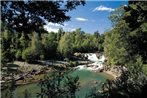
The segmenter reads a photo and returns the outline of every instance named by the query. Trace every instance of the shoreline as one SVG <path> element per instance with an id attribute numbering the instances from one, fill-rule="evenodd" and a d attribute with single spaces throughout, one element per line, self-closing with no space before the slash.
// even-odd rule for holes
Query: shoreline
<path id="1" fill-rule="evenodd" d="M 30 83 L 38 82 L 40 78 L 40 75 L 42 74 L 36 74 L 36 72 L 34 72 L 33 71 L 35 70 L 41 72 L 41 70 L 45 68 L 45 73 L 48 72 L 53 72 L 50 70 L 54 70 L 53 69 L 52 67 L 54 66 L 50 66 L 49 65 L 42 62 L 41 63 L 43 64 L 39 65 L 41 64 L 30 64 L 26 62 L 16 61 L 12 64 L 15 64 L 19 66 L 19 71 L 20 69 L 23 73 L 28 72 L 29 72 L 30 75 L 32 76 L 33 76 L 34 80 L 30 79 L 32 80 L 27 81 L 21 80 L 19 82 L 18 80 L 16 84 L 20 86 L 23 85 L 32 84 Z M 103 67 L 104 69 L 104 65 L 102 63 L 99 65 L 98 66 L 98 62 L 96 62 L 92 63 L 87 65 L 88 64 L 84 65 L 86 64 L 79 65 L 75 67 L 71 68 L 73 69 L 80 70 L 87 70 L 89 71 L 102 73 L 107 74 L 111 76 L 115 79 L 119 76 L 121 75 L 117 74 L 112 70 L 113 68 L 109 70 L 104 70 Z M 63 67 L 63 65 L 60 60 L 60 62 L 59 63 L 57 60 L 55 66 L 58 63 L 62 64 L 61 66 Z M 33 72 L 33 74 L 34 75 L 31 75 L 32 71 Z M 24 78 L 26 77 L 25 75 Z M 87 60 L 86 62 L 88 62 Z M 51 64 L 53 65 L 53 63 Z"/>
<path id="2" fill-rule="evenodd" d="M 119 76 L 117 75 L 111 71 L 103 71 L 103 73 L 105 73 L 109 75 L 110 75 L 115 79 Z"/>
<path id="3" fill-rule="evenodd" d="M 121 73 L 117 72 L 114 71 L 113 67 L 109 70 L 107 70 L 101 68 L 105 66 L 101 66 L 100 68 L 95 68 L 92 66 L 86 67 L 86 65 L 80 65 L 76 67 L 74 67 L 78 70 L 86 70 L 94 72 L 104 73 L 110 75 L 115 79 L 121 75 Z"/>

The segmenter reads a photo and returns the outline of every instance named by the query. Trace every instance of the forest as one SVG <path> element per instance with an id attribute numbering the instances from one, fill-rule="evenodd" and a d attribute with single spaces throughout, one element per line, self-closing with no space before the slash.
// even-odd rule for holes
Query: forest
<path id="1" fill-rule="evenodd" d="M 119 66 L 127 68 L 122 70 L 121 76 L 113 80 L 107 80 L 102 86 L 101 91 L 99 91 L 96 86 L 92 89 L 90 94 L 86 95 L 86 98 L 147 98 L 147 5 L 147 1 L 128 1 L 128 6 L 121 6 L 111 13 L 109 17 L 111 21 L 112 25 L 112 29 L 100 34 L 99 31 L 96 31 L 92 34 L 85 32 L 80 28 L 70 32 L 65 31 L 62 27 L 56 32 L 49 32 L 43 28 L 44 23 L 41 17 L 43 17 L 48 21 L 55 23 L 62 23 L 70 20 L 70 16 L 66 16 L 65 12 L 76 10 L 76 7 L 80 5 L 86 5 L 86 1 L 81 0 L 77 1 L 70 1 L 65 3 L 58 1 L 43 1 L 45 2 L 37 1 L 28 1 L 27 3 L 24 1 L 18 2 L 14 2 L 2 1 L 1 4 L 1 65 L 1 69 L 6 66 L 11 62 L 17 61 L 21 61 L 26 62 L 31 64 L 36 63 L 41 60 L 48 60 L 75 61 L 74 53 L 93 53 L 91 52 L 103 53 L 107 59 L 105 65 L 110 68 Z M 71 70 L 67 69 L 63 71 L 56 71 L 51 74 L 47 75 L 37 83 L 41 91 L 37 94 L 37 98 L 81 98 L 76 96 L 76 92 L 80 88 L 79 83 L 79 77 L 72 77 L 66 73 Z M 15 98 L 13 95 L 13 91 L 18 87 L 16 87 L 13 75 L 9 74 L 13 77 L 11 78 L 6 89 L 7 94 L 1 98 Z M 24 94 L 24 98 L 32 98 L 29 91 L 25 90 Z M 61 6 L 65 6 L 65 9 L 61 8 Z M 45 12 L 50 9 L 49 13 Z M 52 5 L 51 7 L 47 7 L 48 5 Z M 10 8 L 6 8 L 10 5 Z M 53 7 L 56 10 L 52 10 Z M 39 5 L 36 3 L 40 3 Z M 27 16 L 24 14 L 28 14 Z M 46 4 L 46 6 L 43 5 Z"/>
<path id="2" fill-rule="evenodd" d="M 88 52 L 99 51 L 103 51 L 103 45 L 102 45 L 104 41 L 104 34 L 100 35 L 97 30 L 94 34 L 88 34 L 81 30 L 80 28 L 72 32 L 65 32 L 61 27 L 58 32 L 59 33 L 51 32 L 42 32 L 39 36 L 39 34 L 35 32 L 27 34 L 15 32 L 16 33 L 11 33 L 7 28 L 3 27 L 2 28 L 2 32 L 3 30 L 2 37 L 3 42 L 2 45 L 2 61 L 5 62 L 9 62 L 17 60 L 23 60 L 28 62 L 40 60 L 55 59 L 59 59 L 64 60 L 65 58 L 72 59 L 72 57 L 73 53 L 78 52 L 84 52 L 82 53 Z"/>

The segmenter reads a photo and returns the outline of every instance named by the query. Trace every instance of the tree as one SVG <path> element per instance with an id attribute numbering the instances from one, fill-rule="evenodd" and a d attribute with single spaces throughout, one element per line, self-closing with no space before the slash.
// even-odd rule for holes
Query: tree
<path id="1" fill-rule="evenodd" d="M 66 72 L 65 73 L 63 72 L 55 72 L 52 74 L 48 75 L 43 78 L 45 79 L 40 80 L 39 83 L 40 89 L 41 89 L 39 93 L 37 93 L 37 96 L 43 98 L 47 98 L 45 97 L 50 98 L 76 98 L 75 93 L 78 90 L 79 86 L 78 79 L 80 78 L 76 77 L 72 77 L 68 76 Z"/>
<path id="2" fill-rule="evenodd" d="M 118 24 L 121 19 L 122 21 L 122 19 L 124 16 L 125 8 L 124 10 L 125 6 L 123 5 L 121 6 L 114 11 L 110 13 L 112 14 L 109 16 L 110 21 L 111 19 L 112 25 L 113 27 L 117 25 L 115 24 Z"/>
<path id="3" fill-rule="evenodd" d="M 1 43 L 1 48 L 2 56 L 1 60 L 2 58 L 2 63 L 5 63 L 13 61 L 15 58 L 15 53 L 14 44 L 16 43 L 12 43 L 12 37 L 15 35 L 13 34 L 9 31 L 8 30 L 6 27 L 5 30 L 2 32 L 1 37 L 2 42 Z"/>
<path id="4" fill-rule="evenodd" d="M 50 34 L 44 34 L 43 36 L 42 43 L 44 47 L 44 55 L 46 59 L 48 59 L 56 57 L 57 51 L 58 42 L 57 39 L 57 34 L 52 32 L 48 33 Z"/>
<path id="5" fill-rule="evenodd" d="M 73 53 L 73 47 L 74 43 L 73 45 L 73 40 L 72 40 L 74 37 L 73 38 L 71 33 L 65 33 L 63 37 L 62 35 L 60 42 L 59 40 L 58 50 L 63 56 L 64 57 L 71 58 L 71 56 Z"/>
<path id="6" fill-rule="evenodd" d="M 45 76 L 44 79 L 40 80 L 39 83 L 39 87 L 40 85 L 41 92 L 37 94 L 38 97 L 45 98 L 43 97 L 52 98 L 56 98 L 61 97 L 62 93 L 62 91 L 60 88 L 61 83 L 60 85 L 62 78 L 63 80 L 63 75 L 61 73 L 57 73 L 56 71 L 56 73 L 49 76 Z"/>
<path id="7" fill-rule="evenodd" d="M 79 77 L 78 76 L 74 78 L 70 76 L 66 76 L 64 82 L 64 87 L 66 94 L 66 98 L 76 98 L 76 92 L 79 88 L 80 86 L 79 85 L 79 81 L 78 83 Z"/>
<path id="8" fill-rule="evenodd" d="M 104 41 L 104 34 L 99 34 L 99 32 L 97 31 L 95 32 L 94 33 L 94 37 L 96 38 L 93 38 L 94 43 L 96 43 L 95 46 L 95 50 L 99 51 L 100 52 L 104 51 L 103 47 L 104 49 L 103 45 Z"/>
<path id="9" fill-rule="evenodd" d="M 82 46 L 83 38 L 85 37 L 84 34 L 84 32 L 80 29 L 82 28 L 77 28 L 73 33 L 72 31 L 73 35 L 72 33 L 73 39 L 72 38 L 73 45 L 73 49 L 74 47 L 75 52 L 82 52 Z"/>
<path id="10" fill-rule="evenodd" d="M 68 58 L 72 58 L 73 54 L 73 53 L 78 52 L 88 52 L 103 51 L 103 45 L 104 39 L 104 35 L 100 35 L 97 31 L 95 34 L 86 34 L 83 30 L 82 32 L 81 28 L 76 29 L 75 31 L 71 32 L 66 32 L 61 38 L 58 45 L 58 50 L 63 56 Z"/>
<path id="11" fill-rule="evenodd" d="M 19 49 L 16 53 L 15 58 L 16 56 L 16 60 L 21 60 L 22 58 L 22 53 Z"/>
<path id="12" fill-rule="evenodd" d="M 42 1 L 44 2 L 38 1 L 32 1 L 30 0 L 26 1 L 22 0 L 24 1 L 2 1 L 1 3 L 2 15 L 1 13 L 2 35 L 2 44 L 1 42 L 2 48 L 2 62 L 3 64 L 14 60 L 17 59 L 17 60 L 21 60 L 21 53 L 23 54 L 23 58 L 30 58 L 30 56 L 32 56 L 27 53 L 34 53 L 31 55 L 35 56 L 36 56 L 37 59 L 41 57 L 42 59 L 44 58 L 44 54 L 42 54 L 42 45 L 41 40 L 39 37 L 37 44 L 34 46 L 30 44 L 32 37 L 31 39 L 32 35 L 29 33 L 33 33 L 34 31 L 38 33 L 38 36 L 41 36 L 40 32 L 41 33 L 46 33 L 48 32 L 44 30 L 43 27 L 45 25 L 49 22 L 62 24 L 64 22 L 70 20 L 70 16 L 66 15 L 66 12 L 68 12 L 76 8 L 76 6 L 80 5 L 84 5 L 85 3 L 83 0 L 71 1 L 70 0 L 66 1 Z M 55 40 L 53 46 L 53 47 L 50 52 L 52 52 L 52 50 L 58 50 L 54 48 L 57 46 Z M 61 38 L 62 34 L 59 34 L 58 40 Z M 25 57 L 24 54 L 26 53 L 22 53 L 26 50 L 27 55 Z M 29 49 L 27 49 L 31 47 L 34 50 Z M 58 31 L 60 32 L 61 31 L 62 33 L 62 30 Z"/>
<path id="13" fill-rule="evenodd" d="M 105 35 L 103 34 L 102 33 L 98 39 L 98 51 L 103 52 L 104 50 L 104 45 Z"/>
<path id="14" fill-rule="evenodd" d="M 138 60 L 133 64 L 132 62 L 131 62 L 127 70 L 127 71 L 123 69 L 122 70 L 122 74 L 118 79 L 114 80 L 108 80 L 106 84 L 104 86 L 105 89 L 108 89 L 104 92 L 106 96 L 104 98 L 107 96 L 109 98 L 119 98 L 117 97 L 122 98 L 146 98 L 147 96 L 147 94 L 143 92 L 146 90 L 147 90 L 147 78 L 144 72 L 143 71 L 142 66 L 143 66 L 141 58 L 140 57 L 136 59 Z"/>
<path id="15" fill-rule="evenodd" d="M 94 36 L 97 38 L 99 38 L 100 35 L 98 31 L 96 31 L 95 33 L 94 31 Z"/>
<path id="16" fill-rule="evenodd" d="M 147 78 L 145 73 L 144 72 L 143 67 L 143 63 L 141 57 L 137 57 L 137 59 L 135 63 L 130 62 L 129 66 L 128 64 L 127 70 L 123 68 L 121 68 L 122 74 L 122 75 L 114 80 L 108 80 L 104 83 L 102 87 L 101 92 L 99 92 L 97 88 L 93 88 L 95 89 L 89 94 L 87 98 L 146 98 L 147 96 L 147 94 L 145 93 L 147 89 Z"/>
<path id="17" fill-rule="evenodd" d="M 45 20 L 48 22 L 58 23 L 62 24 L 64 21 L 68 21 L 70 18 L 70 16 L 67 16 L 66 13 L 67 12 L 72 10 L 76 8 L 76 6 L 80 5 L 84 5 L 86 3 L 82 0 L 78 1 L 73 1 L 69 0 L 65 2 L 63 1 L 42 1 L 34 1 L 28 0 L 30 1 L 17 1 L 19 2 L 13 1 L 2 1 L 1 4 L 2 14 L 1 12 L 2 19 L 1 19 L 7 26 L 10 30 L 14 31 L 29 33 L 33 31 L 39 32 L 40 28 L 41 30 L 44 24 L 45 25 L 46 24 Z"/>
<path id="18" fill-rule="evenodd" d="M 2 95 L 1 97 L 4 98 L 15 98 L 15 94 L 14 93 L 17 86 L 16 87 L 16 82 L 13 75 L 12 75 L 10 80 L 8 81 L 6 81 L 6 86 L 5 91 Z"/>
<path id="19" fill-rule="evenodd" d="M 20 45 L 21 50 L 22 50 L 26 49 L 29 45 L 30 40 L 26 38 L 24 33 L 22 33 L 20 39 L 19 37 Z M 17 40 L 18 40 L 18 39 L 17 38 Z"/>
<path id="20" fill-rule="evenodd" d="M 64 28 L 59 28 L 57 35 L 57 40 L 58 42 L 61 38 L 65 33 L 66 32 L 62 29 Z"/>
<path id="21" fill-rule="evenodd" d="M 110 34 L 106 34 L 105 41 L 105 53 L 108 58 L 108 62 L 109 61 L 114 64 L 123 65 L 127 63 L 131 60 L 135 60 L 136 55 L 140 55 L 143 59 L 144 63 L 147 59 L 145 58 L 147 58 L 146 43 L 147 36 L 145 26 L 146 28 L 146 23 L 147 21 L 145 17 L 146 17 L 145 11 L 146 9 L 144 8 L 146 3 L 147 2 L 134 2 L 136 3 L 130 2 L 128 6 L 129 7 L 124 7 L 125 9 L 125 11 L 121 17 L 118 21 L 114 28 L 110 31 L 112 33 Z M 111 18 L 116 18 L 112 16 L 118 16 L 119 15 L 114 15 L 118 13 L 119 12 L 115 13 L 114 11 L 113 15 L 111 15 Z M 141 19 L 140 21 L 138 20 Z M 134 16 L 135 14 L 135 18 Z M 113 23 L 113 20 L 112 21 Z"/>
<path id="22" fill-rule="evenodd" d="M 126 22 L 125 21 L 121 21 L 118 25 L 117 23 L 118 26 L 116 27 L 108 33 L 105 34 L 104 49 L 105 55 L 107 56 L 108 60 L 108 64 L 113 65 L 124 65 L 130 61 L 131 60 L 133 60 L 132 57 L 131 53 L 130 55 L 131 51 L 131 46 L 129 42 L 128 44 L 128 38 L 127 40 L 128 35 L 125 33 L 129 31 L 128 25 L 124 23 Z"/>
<path id="23" fill-rule="evenodd" d="M 38 37 L 37 33 L 34 32 L 32 36 L 31 46 L 26 48 L 27 49 L 24 49 L 22 54 L 22 58 L 28 62 L 37 61 L 35 60 L 40 60 L 42 58 L 43 52 L 43 47 L 42 49 L 43 46 L 40 40 L 39 39 L 39 35 Z"/>
<path id="24" fill-rule="evenodd" d="M 102 94 L 102 98 L 146 98 L 147 96 L 145 92 L 147 89 L 147 77 L 145 73 L 144 74 L 143 64 L 145 64 L 146 58 L 146 39 L 147 37 L 145 31 L 146 33 L 146 21 L 147 23 L 146 17 L 147 15 L 145 11 L 146 11 L 146 4 L 147 2 L 141 2 L 129 1 L 129 3 L 128 7 L 125 7 L 125 11 L 122 18 L 117 23 L 113 29 L 108 33 L 106 34 L 105 39 L 105 53 L 108 58 L 109 63 L 111 63 L 111 65 L 120 65 L 124 66 L 128 69 L 127 70 L 122 69 L 122 73 L 120 77 L 119 77 L 115 80 L 111 81 L 109 80 L 104 86 L 104 91 Z"/>
<path id="25" fill-rule="evenodd" d="M 129 38 L 130 43 L 132 47 L 132 54 L 136 53 L 142 56 L 144 62 L 146 62 L 147 60 L 147 33 L 146 34 L 147 30 L 146 28 L 147 26 L 147 17 L 146 19 L 147 15 L 146 13 L 147 9 L 146 6 L 147 2 L 134 2 L 129 1 L 129 6 L 127 7 L 125 7 L 125 15 L 123 19 L 127 21 L 125 22 L 128 23 L 130 28 L 131 28 L 131 32 L 128 32 Z"/>

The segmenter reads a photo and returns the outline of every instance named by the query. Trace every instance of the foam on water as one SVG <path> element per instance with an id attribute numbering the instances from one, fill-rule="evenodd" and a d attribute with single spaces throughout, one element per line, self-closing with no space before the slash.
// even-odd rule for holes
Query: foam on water
<path id="1" fill-rule="evenodd" d="M 87 59 L 94 62 L 98 61 L 98 59 L 95 53 L 90 53 L 88 54 L 84 54 L 89 58 Z"/>
<path id="2" fill-rule="evenodd" d="M 87 57 L 88 60 L 94 62 L 90 64 L 88 64 L 88 68 L 86 65 L 80 65 L 75 68 L 78 68 L 78 70 L 99 70 L 103 69 L 103 64 L 105 60 L 105 58 L 103 54 L 99 59 L 98 59 L 95 53 L 87 53 L 83 56 Z"/>

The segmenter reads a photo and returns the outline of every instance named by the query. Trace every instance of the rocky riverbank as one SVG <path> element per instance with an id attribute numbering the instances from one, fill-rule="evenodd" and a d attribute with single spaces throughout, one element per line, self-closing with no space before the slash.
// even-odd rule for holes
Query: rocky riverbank
<path id="1" fill-rule="evenodd" d="M 48 62 L 49 64 L 44 64 L 46 63 L 39 62 L 35 64 L 30 64 L 26 62 L 24 62 L 16 61 L 12 63 L 8 63 L 7 66 L 6 66 L 2 68 L 1 76 L 1 80 L 2 88 L 1 86 L 2 90 L 12 79 L 15 80 L 17 86 L 18 85 L 22 85 L 36 82 L 43 78 L 45 74 L 50 73 L 56 70 L 60 70 L 58 69 L 62 70 L 66 68 L 66 65 L 64 64 L 58 65 L 57 63 L 53 63 L 53 64 L 55 66 L 53 66 L 49 63 L 51 63 L 53 62 Z"/>
<path id="2" fill-rule="evenodd" d="M 108 68 L 103 71 L 103 72 L 113 76 L 115 80 L 117 77 L 120 77 L 122 73 L 122 71 L 126 71 L 127 69 L 127 68 L 120 66 L 113 66 L 115 67 Z"/>
<path id="3" fill-rule="evenodd" d="M 53 71 L 64 70 L 66 69 L 67 70 L 72 68 L 72 66 L 77 66 L 77 64 L 87 64 L 90 62 L 85 60 L 81 61 L 83 60 L 75 61 L 68 61 L 70 62 L 65 61 L 49 60 L 46 61 L 39 61 L 36 63 L 32 64 L 26 63 L 28 62 L 15 61 L 12 63 L 8 63 L 7 66 L 3 67 L 2 70 L 1 82 L 3 85 L 3 86 L 13 79 L 16 81 L 16 85 L 21 85 L 33 83 L 38 81 L 43 78 L 45 74 L 55 72 Z"/>
<path id="4" fill-rule="evenodd" d="M 93 53 L 86 53 L 81 55 L 86 57 L 83 57 L 88 59 L 84 59 L 73 61 L 68 61 L 70 62 L 64 61 L 49 60 L 45 61 L 39 61 L 35 64 L 30 64 L 25 62 L 21 62 L 17 61 L 13 62 L 14 63 L 9 65 L 11 66 L 3 67 L 2 70 L 3 70 L 1 79 L 2 83 L 6 83 L 4 82 L 11 80 L 12 77 L 11 76 L 13 73 L 13 77 L 16 82 L 17 85 L 27 84 L 39 81 L 42 77 L 43 79 L 44 74 L 55 71 L 56 70 L 64 70 L 70 68 L 75 68 L 79 70 L 90 70 L 96 72 L 103 72 L 113 76 L 115 78 L 119 76 L 120 76 L 121 71 L 120 73 L 119 68 L 113 68 L 106 70 L 105 67 L 105 59 L 104 55 L 99 55 L 99 57 L 97 57 L 97 54 Z M 15 67 L 12 67 L 12 65 L 15 65 Z"/>

